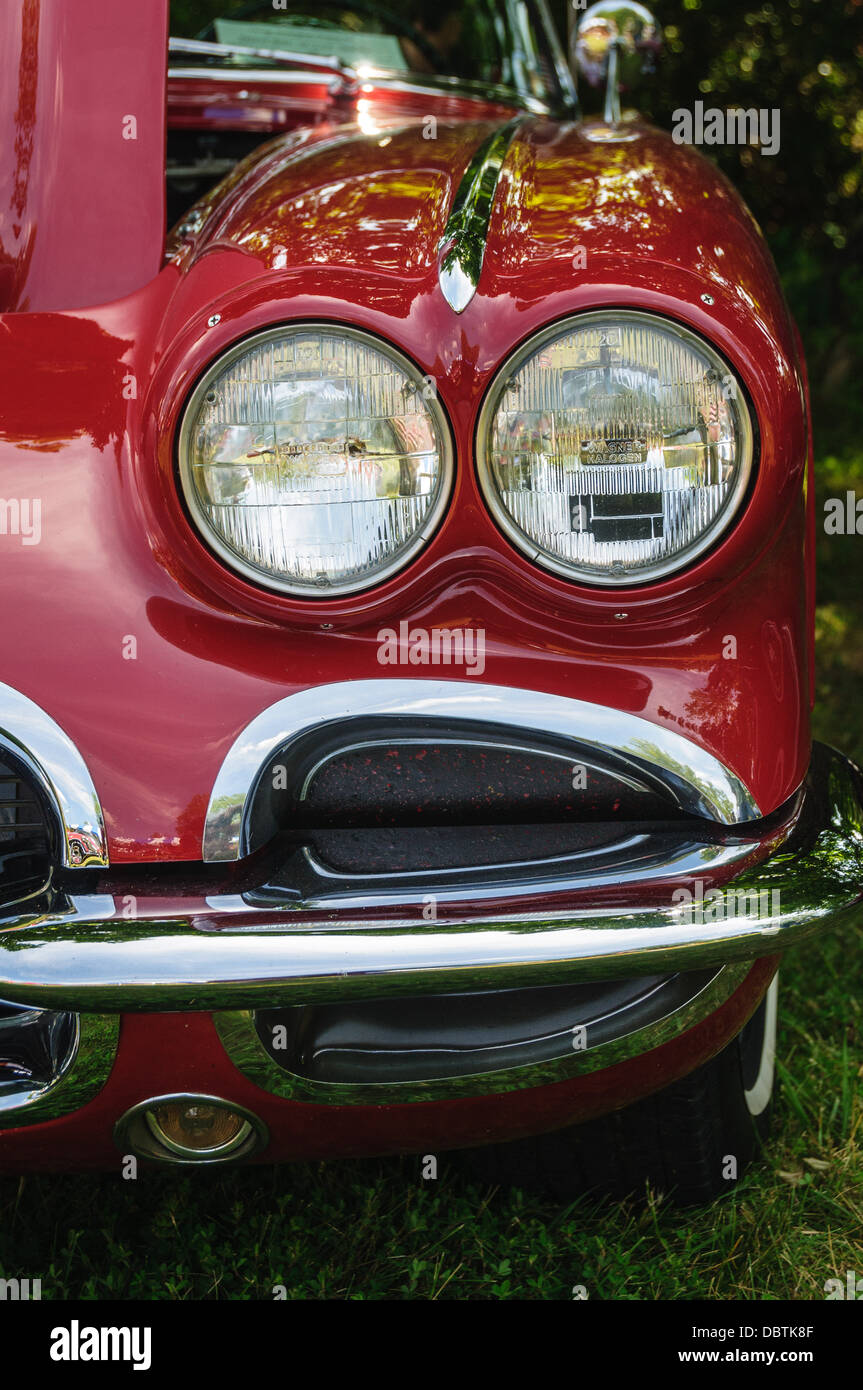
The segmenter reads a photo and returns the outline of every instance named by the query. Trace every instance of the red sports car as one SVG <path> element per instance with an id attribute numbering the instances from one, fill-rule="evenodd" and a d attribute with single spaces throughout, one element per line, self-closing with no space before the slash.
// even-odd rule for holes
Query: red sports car
<path id="1" fill-rule="evenodd" d="M 463 1149 L 489 1176 L 622 1193 L 650 1182 L 692 1202 L 728 1190 L 754 1153 L 771 1105 L 780 952 L 859 913 L 863 880 L 860 772 L 839 753 L 811 743 L 815 534 L 804 356 L 763 237 L 729 182 L 694 148 L 620 108 L 620 93 L 659 48 L 659 30 L 642 6 L 606 2 L 575 16 L 574 68 L 605 87 L 604 116 L 586 119 L 544 0 L 291 0 L 250 5 L 191 40 L 169 40 L 165 0 L 5 0 L 0 17 L 0 530 L 3 631 L 0 709 L 0 1165 L 6 1171 L 115 1168 L 132 1159 L 189 1166 Z"/>

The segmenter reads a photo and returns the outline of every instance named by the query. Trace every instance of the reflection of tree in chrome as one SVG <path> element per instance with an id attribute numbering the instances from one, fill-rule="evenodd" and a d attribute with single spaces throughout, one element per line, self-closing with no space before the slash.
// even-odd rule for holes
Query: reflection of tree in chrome
<path id="1" fill-rule="evenodd" d="M 703 779 L 695 768 L 663 749 L 646 737 L 639 737 L 631 741 L 629 749 L 640 756 L 649 767 L 663 768 L 674 777 L 675 782 L 683 782 L 688 788 L 698 788 Z M 724 790 L 721 785 L 711 783 L 709 790 L 710 800 L 728 824 L 738 821 L 738 808 L 731 793 Z M 691 796 L 693 803 L 697 798 L 698 794 L 694 789 Z"/>

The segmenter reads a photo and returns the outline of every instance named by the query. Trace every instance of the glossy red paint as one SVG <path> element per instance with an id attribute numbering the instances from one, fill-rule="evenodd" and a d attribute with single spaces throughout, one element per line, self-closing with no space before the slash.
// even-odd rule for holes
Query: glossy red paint
<path id="1" fill-rule="evenodd" d="M 120 1156 L 113 1140 L 113 1126 L 128 1109 L 153 1096 L 185 1092 L 214 1095 L 250 1109 L 269 1126 L 271 1143 L 253 1162 L 259 1164 L 288 1160 L 328 1159 L 444 1150 L 537 1134 L 607 1113 L 666 1086 L 715 1055 L 741 1029 L 756 1008 L 776 970 L 777 957 L 760 960 L 730 999 L 706 1020 L 674 1040 L 635 1059 L 575 1079 L 498 1096 L 396 1105 L 334 1106 L 278 1099 L 251 1083 L 233 1066 L 223 1049 L 210 1016 L 201 1013 L 125 1016 L 116 1063 L 105 1087 L 91 1102 L 69 1117 L 0 1134 L 0 1171 L 64 1171 L 73 1160 L 76 1169 L 116 1169 Z"/>
<path id="2" fill-rule="evenodd" d="M 379 676 L 377 630 L 400 622 L 486 629 L 486 681 L 578 696 L 680 731 L 734 769 L 768 813 L 798 786 L 808 765 L 813 603 L 813 499 L 803 494 L 808 442 L 802 357 L 765 244 L 734 191 L 707 160 L 636 123 L 623 144 L 597 143 L 590 126 L 526 117 L 508 155 L 495 206 L 479 293 L 461 317 L 448 308 L 438 285 L 437 247 L 460 180 L 481 140 L 514 112 L 509 104 L 378 82 L 339 96 L 329 78 L 264 74 L 169 77 L 168 129 L 282 136 L 256 152 L 199 206 L 202 226 L 163 245 L 165 3 L 129 11 L 110 0 L 8 0 L 0 21 L 0 129 L 16 132 L 0 156 L 12 217 L 0 223 L 0 496 L 39 500 L 40 544 L 2 534 L 3 679 L 44 707 L 71 736 L 88 764 L 106 813 L 112 864 L 127 867 L 145 917 L 166 911 L 166 899 L 141 899 L 136 864 L 200 859 L 204 812 L 222 759 L 239 731 L 264 708 L 299 688 Z M 665 314 L 711 339 L 741 376 L 759 423 L 758 473 L 744 512 L 719 546 L 689 570 L 661 584 L 611 592 L 570 584 L 529 564 L 497 531 L 475 480 L 475 430 L 484 393 L 509 352 L 548 322 L 614 304 Z M 349 322 L 394 343 L 436 381 L 456 445 L 457 478 L 445 521 L 423 554 L 390 582 L 348 599 L 303 601 L 274 596 L 227 571 L 192 530 L 177 491 L 174 442 L 184 403 L 198 376 L 232 343 L 275 322 Z M 408 1105 L 331 1107 L 280 1100 L 250 1084 L 231 1064 L 207 1014 L 126 1016 L 115 1068 L 102 1093 L 74 1116 L 0 1135 L 0 1168 L 115 1167 L 114 1123 L 126 1109 L 153 1094 L 200 1089 L 250 1107 L 269 1125 L 273 1141 L 258 1161 L 435 1150 L 547 1130 L 624 1105 L 673 1081 L 721 1049 L 754 1011 L 775 969 L 775 959 L 758 962 L 731 1000 L 697 1028 L 643 1057 L 582 1078 L 505 1096 Z M 122 117 L 136 114 L 139 141 L 122 143 Z M 727 635 L 737 638 L 738 660 L 722 658 Z"/>
<path id="3" fill-rule="evenodd" d="M 582 127 L 529 118 L 513 148 L 492 224 L 480 293 L 462 316 L 453 314 L 438 287 L 436 250 L 455 188 L 489 121 L 440 122 L 436 140 L 423 141 L 421 122 L 376 132 L 327 125 L 288 136 L 252 159 L 222 198 L 212 198 L 197 242 L 173 244 L 171 258 L 156 278 L 123 300 L 84 311 L 3 316 L 0 369 L 9 388 L 0 420 L 0 473 L 3 495 L 42 499 L 42 541 L 20 546 L 0 579 L 6 631 L 3 678 L 45 707 L 82 749 L 105 808 L 113 862 L 200 859 L 204 810 L 222 758 L 237 734 L 261 709 L 295 690 L 328 681 L 379 677 L 377 631 L 404 618 L 419 624 L 485 627 L 488 681 L 576 695 L 676 728 L 717 755 L 742 778 L 767 813 L 797 787 L 807 766 L 811 615 L 804 578 L 806 517 L 803 488 L 807 444 L 799 350 L 765 245 L 730 187 L 707 161 L 645 126 L 626 145 L 596 145 Z M 473 463 L 476 419 L 484 392 L 501 361 L 526 335 L 568 314 L 614 304 L 662 312 L 710 338 L 740 372 L 761 426 L 758 474 L 746 511 L 717 549 L 671 581 L 613 593 L 570 584 L 531 565 L 499 534 L 479 494 Z M 456 438 L 458 482 L 444 523 L 424 553 L 388 584 L 344 600 L 298 601 L 270 594 L 229 573 L 201 543 L 185 516 L 174 474 L 174 438 L 183 403 L 198 374 L 229 344 L 268 324 L 312 319 L 355 323 L 395 343 L 435 379 Z M 739 660 L 722 659 L 728 634 L 737 637 Z M 572 266 L 577 245 L 588 247 L 587 270 Z"/>
<path id="4" fill-rule="evenodd" d="M 128 6 L 105 0 L 5 0 L 0 13 L 0 310 L 9 311 L 66 309 L 116 299 L 149 282 L 158 269 L 164 243 L 165 189 L 164 185 L 166 5 Z"/>
<path id="5" fill-rule="evenodd" d="M 238 130 L 259 135 L 269 133 L 275 135 L 299 125 L 313 126 L 327 119 L 332 119 L 339 109 L 331 90 L 333 81 L 327 76 L 290 74 L 279 79 L 241 72 L 222 77 L 200 75 L 176 76 L 169 69 L 167 91 L 167 124 L 169 130 L 190 130 L 203 131 Z"/>

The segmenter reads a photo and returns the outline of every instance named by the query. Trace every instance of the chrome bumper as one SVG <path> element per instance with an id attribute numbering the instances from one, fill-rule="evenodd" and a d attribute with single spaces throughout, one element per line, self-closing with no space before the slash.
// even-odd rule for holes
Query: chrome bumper
<path id="1" fill-rule="evenodd" d="M 687 857 L 685 876 L 676 867 L 642 885 L 622 885 L 618 901 L 610 901 L 607 878 L 601 894 L 576 876 L 530 911 L 442 902 L 439 920 L 425 921 L 420 905 L 400 910 L 308 911 L 308 905 L 253 907 L 241 899 L 137 899 L 134 920 L 129 918 L 129 896 L 62 894 L 0 922 L 0 998 L 37 1007 L 103 1014 L 131 1011 L 232 1010 L 399 995 L 505 989 L 701 969 L 770 955 L 863 914 L 863 774 L 834 750 L 815 744 L 809 776 L 792 803 L 769 818 L 731 827 L 721 850 Z M 707 880 L 703 902 L 698 895 L 697 872 Z"/>

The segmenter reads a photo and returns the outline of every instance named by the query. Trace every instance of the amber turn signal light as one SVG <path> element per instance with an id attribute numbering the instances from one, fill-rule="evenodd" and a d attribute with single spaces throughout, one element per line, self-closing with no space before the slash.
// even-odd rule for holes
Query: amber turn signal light
<path id="1" fill-rule="evenodd" d="M 182 1094 L 155 1097 L 136 1106 L 119 1121 L 115 1130 L 116 1141 L 123 1151 L 134 1153 L 144 1158 L 173 1163 L 214 1163 L 245 1158 L 265 1145 L 268 1137 L 266 1128 L 253 1114 L 216 1097 L 202 1095 Z"/>

